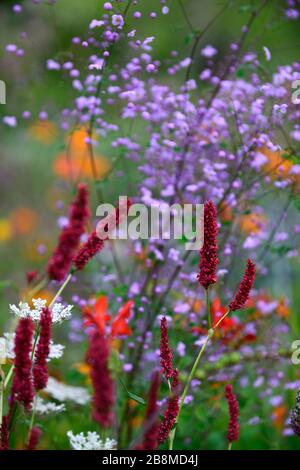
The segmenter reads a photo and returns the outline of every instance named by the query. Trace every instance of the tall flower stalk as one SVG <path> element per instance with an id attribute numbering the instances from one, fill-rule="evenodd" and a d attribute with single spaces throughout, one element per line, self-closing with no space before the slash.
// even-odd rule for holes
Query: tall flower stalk
<path id="1" fill-rule="evenodd" d="M 194 377 L 201 359 L 210 341 L 213 337 L 216 330 L 230 313 L 232 311 L 243 308 L 249 298 L 250 292 L 253 286 L 256 273 L 255 265 L 252 260 L 248 260 L 244 274 L 238 289 L 228 309 L 218 321 L 210 327 L 202 345 L 189 374 L 180 400 L 178 413 L 174 428 L 170 435 L 170 443 L 169 448 L 172 450 L 177 429 L 184 404 L 191 382 Z M 206 294 L 208 313 L 208 317 L 210 317 L 210 307 L 208 293 L 208 288 L 216 282 L 216 270 L 218 261 L 217 248 L 217 229 L 216 210 L 212 202 L 205 203 L 204 214 L 204 245 L 200 252 L 200 272 L 198 276 L 199 283 L 206 289 Z"/>
<path id="2" fill-rule="evenodd" d="M 228 446 L 228 450 L 231 450 L 233 441 L 238 441 L 240 432 L 240 427 L 238 419 L 239 419 L 239 407 L 237 399 L 234 393 L 233 388 L 231 384 L 227 384 L 225 388 L 225 395 L 228 403 L 229 417 L 229 421 L 227 434 Z"/>

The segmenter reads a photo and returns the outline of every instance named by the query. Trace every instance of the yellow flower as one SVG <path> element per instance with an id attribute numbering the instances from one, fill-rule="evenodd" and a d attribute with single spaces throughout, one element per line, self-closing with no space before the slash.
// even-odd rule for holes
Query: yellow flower
<path id="1" fill-rule="evenodd" d="M 8 241 L 12 238 L 13 234 L 13 229 L 10 221 L 7 219 L 2 218 L 1 220 L 0 218 L 0 242 L 4 243 Z"/>

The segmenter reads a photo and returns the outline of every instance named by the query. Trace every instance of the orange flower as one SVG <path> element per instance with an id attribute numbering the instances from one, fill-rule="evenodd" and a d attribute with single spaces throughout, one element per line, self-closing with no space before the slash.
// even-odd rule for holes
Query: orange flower
<path id="1" fill-rule="evenodd" d="M 31 232 L 36 228 L 38 216 L 37 216 L 36 212 L 29 208 L 25 207 L 19 207 L 12 212 L 10 216 L 10 220 L 14 231 L 17 235 L 23 235 L 27 234 Z"/>
<path id="2" fill-rule="evenodd" d="M 287 407 L 284 405 L 280 405 L 272 409 L 272 416 L 274 425 L 277 430 L 280 431 L 282 430 L 284 425 L 287 412 Z"/>
<path id="3" fill-rule="evenodd" d="M 69 161 L 65 153 L 60 153 L 57 157 L 54 163 L 54 171 L 56 175 L 64 179 L 79 179 L 79 177 L 84 177 L 89 179 L 93 179 L 93 172 L 90 159 L 88 154 L 82 157 L 76 156 L 71 156 Z M 98 178 L 102 178 L 106 176 L 110 168 L 108 161 L 102 156 L 94 156 L 94 160 L 96 173 Z"/>
<path id="4" fill-rule="evenodd" d="M 263 166 L 263 170 L 271 176 L 274 180 L 279 178 L 284 179 L 289 179 L 293 182 L 298 185 L 300 184 L 300 175 L 293 175 L 291 172 L 293 166 L 293 162 L 287 158 L 289 151 L 283 150 L 271 151 L 266 145 L 257 150 L 267 158 L 267 163 Z"/>
<path id="5" fill-rule="evenodd" d="M 111 318 L 107 312 L 108 303 L 106 296 L 100 296 L 97 301 L 93 308 L 87 307 L 83 307 L 83 314 L 85 318 L 84 326 L 89 326 L 93 324 L 97 326 L 97 327 L 101 333 L 105 333 L 106 324 Z"/>
<path id="6" fill-rule="evenodd" d="M 289 160 L 284 158 L 284 155 L 288 153 L 283 150 L 271 151 L 265 144 L 261 149 L 257 150 L 266 157 L 268 161 L 264 166 L 264 170 L 270 174 L 273 179 L 277 179 L 278 177 L 287 178 L 290 170 L 292 166 L 292 162 Z"/>
<path id="7" fill-rule="evenodd" d="M 43 121 L 38 121 L 30 126 L 28 132 L 31 137 L 35 140 L 44 144 L 49 144 L 53 142 L 57 136 L 58 130 L 57 132 L 57 127 L 50 121 L 47 120 Z"/>
<path id="8" fill-rule="evenodd" d="M 88 142 L 89 135 L 87 129 L 81 128 L 73 132 L 68 143 L 68 148 L 66 152 L 58 154 L 54 162 L 54 171 L 56 175 L 64 179 L 78 179 L 79 177 L 92 178 L 94 177 L 94 170 L 98 178 L 102 178 L 106 176 L 110 169 L 110 165 L 106 158 L 95 154 L 93 159 L 94 167 L 93 169 L 90 157 L 90 148 Z"/>
<path id="9" fill-rule="evenodd" d="M 233 219 L 233 213 L 232 209 L 229 204 L 228 205 L 225 201 L 221 203 L 221 205 L 218 214 L 220 218 L 221 222 L 231 222 Z"/>
<path id="10" fill-rule="evenodd" d="M 286 298 L 282 297 L 279 300 L 279 302 L 276 311 L 279 317 L 284 318 L 288 318 L 289 316 L 289 309 L 288 307 Z"/>
<path id="11" fill-rule="evenodd" d="M 121 307 L 117 315 L 114 319 L 112 323 L 112 329 L 111 333 L 113 337 L 116 336 L 128 336 L 132 335 L 132 331 L 128 325 L 128 321 L 131 313 L 131 310 L 134 304 L 133 301 L 128 301 L 125 305 Z"/>
<path id="12" fill-rule="evenodd" d="M 111 321 L 111 317 L 107 311 L 108 305 L 107 296 L 100 296 L 97 301 L 94 307 L 84 307 L 82 311 L 85 318 L 84 326 L 88 326 L 95 325 L 101 333 L 105 333 L 106 325 Z M 134 304 L 134 301 L 128 301 L 119 309 L 118 313 L 111 323 L 111 337 L 122 336 L 129 336 L 132 334 L 132 330 L 128 325 L 129 318 L 131 314 L 131 310 Z"/>
<path id="13" fill-rule="evenodd" d="M 263 214 L 254 212 L 249 214 L 241 215 L 239 220 L 239 224 L 242 231 L 247 234 L 259 233 L 260 232 L 264 229 L 267 224 L 268 220 L 266 216 Z"/>

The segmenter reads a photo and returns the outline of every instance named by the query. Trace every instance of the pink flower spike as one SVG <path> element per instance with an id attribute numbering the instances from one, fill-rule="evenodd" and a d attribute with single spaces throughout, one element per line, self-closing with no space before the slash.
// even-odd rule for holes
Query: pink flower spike
<path id="1" fill-rule="evenodd" d="M 238 420 L 239 416 L 239 407 L 237 399 L 234 393 L 232 385 L 228 384 L 225 388 L 225 395 L 228 403 L 229 413 L 229 422 L 227 436 L 228 442 L 231 443 L 239 439 L 240 427 Z"/>
<path id="2" fill-rule="evenodd" d="M 238 290 L 229 306 L 230 311 L 235 311 L 240 309 L 244 307 L 249 298 L 250 292 L 253 286 L 256 274 L 256 268 L 254 264 L 251 259 L 248 259 L 246 268 L 241 282 Z"/>
<path id="3" fill-rule="evenodd" d="M 212 284 L 216 283 L 217 279 L 217 266 L 219 261 L 218 256 L 218 242 L 217 244 L 218 229 L 216 215 L 216 208 L 212 201 L 205 202 L 204 211 L 204 241 L 203 246 L 200 252 L 200 260 L 199 264 L 200 272 L 197 277 L 201 285 L 206 289 Z"/>

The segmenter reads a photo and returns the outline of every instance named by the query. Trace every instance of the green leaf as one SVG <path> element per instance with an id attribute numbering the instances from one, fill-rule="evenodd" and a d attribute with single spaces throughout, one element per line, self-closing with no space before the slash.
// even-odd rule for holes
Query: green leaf
<path id="1" fill-rule="evenodd" d="M 146 401 L 141 397 L 129 391 L 126 386 L 124 382 L 119 378 L 119 380 L 124 389 L 130 398 L 135 401 L 143 405 L 146 405 Z"/>
<path id="2" fill-rule="evenodd" d="M 184 39 L 184 43 L 187 45 L 191 43 L 193 40 L 195 36 L 195 33 L 190 33 L 186 35 Z"/>

